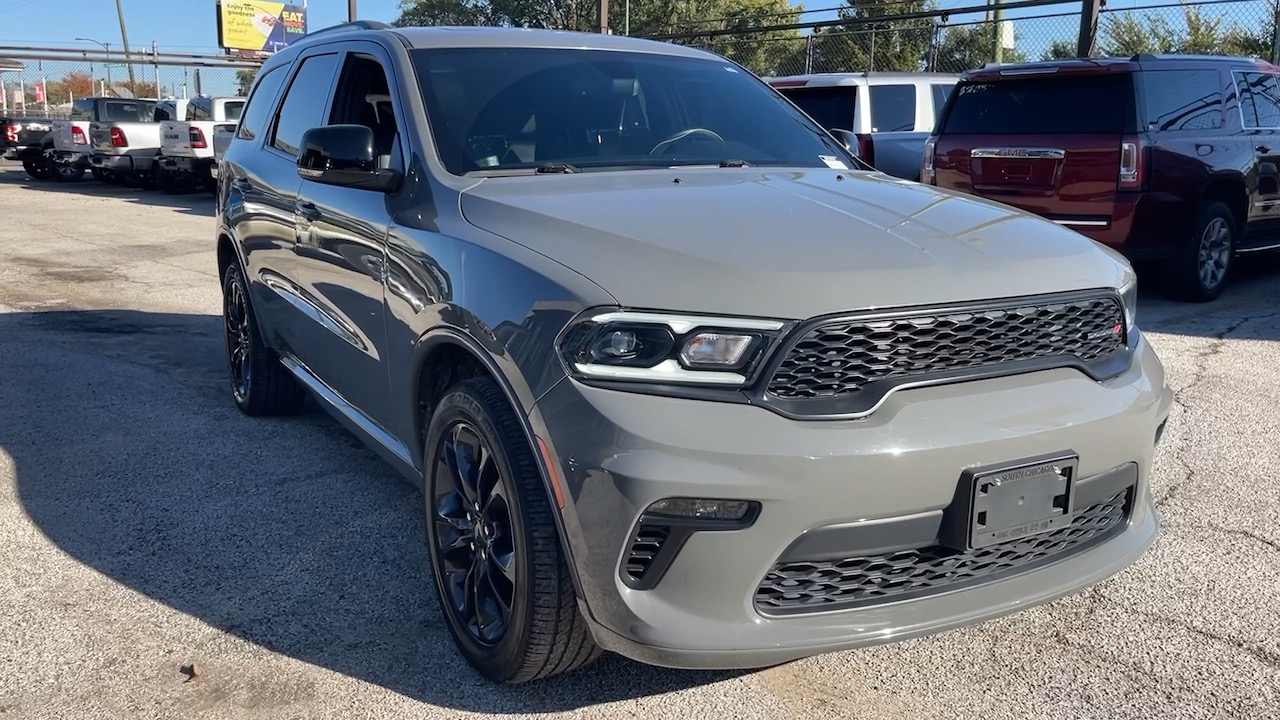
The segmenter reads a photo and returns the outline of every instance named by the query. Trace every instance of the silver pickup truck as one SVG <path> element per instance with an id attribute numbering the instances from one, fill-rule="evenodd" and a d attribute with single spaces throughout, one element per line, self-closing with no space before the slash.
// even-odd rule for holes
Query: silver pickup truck
<path id="1" fill-rule="evenodd" d="M 886 174 L 919 182 L 925 145 L 934 127 L 934 123 L 958 77 L 951 74 L 884 72 L 862 72 L 858 73 L 828 73 L 768 78 L 767 82 L 822 126 L 849 138 L 848 149 L 861 159 Z"/>
<path id="2" fill-rule="evenodd" d="M 191 101 L 187 111 L 187 121 L 162 122 L 162 162 L 163 178 L 161 184 L 166 192 L 181 193 L 201 187 L 212 189 L 215 176 L 210 169 L 216 164 L 215 143 L 219 133 L 233 132 L 245 103 L 244 97 L 198 97 Z"/>
<path id="3" fill-rule="evenodd" d="M 113 120 L 100 120 L 89 123 L 89 140 L 92 150 L 89 162 L 98 175 L 127 186 L 152 187 L 159 176 L 162 121 L 184 120 L 190 101 L 182 99 L 169 99 L 156 102 L 151 116 Z"/>

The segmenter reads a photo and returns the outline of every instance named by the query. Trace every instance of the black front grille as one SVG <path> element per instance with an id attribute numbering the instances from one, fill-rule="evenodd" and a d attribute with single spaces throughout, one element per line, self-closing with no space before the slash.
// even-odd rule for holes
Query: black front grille
<path id="1" fill-rule="evenodd" d="M 891 317 L 836 320 L 813 327 L 792 344 L 767 384 L 767 393 L 784 400 L 848 397 L 877 381 L 898 380 L 1041 359 L 1069 357 L 1088 364 L 1125 348 L 1124 315 L 1119 299 L 1108 294 L 1080 298 L 974 308 L 949 309 L 932 313 L 901 313 Z"/>
<path id="2" fill-rule="evenodd" d="M 979 584 L 1023 572 L 1082 551 L 1105 540 L 1122 529 L 1130 511 L 1131 488 L 1092 506 L 1079 513 L 1070 525 L 1059 530 L 967 552 L 961 552 L 939 545 L 855 558 L 818 561 L 790 561 L 775 565 L 754 593 L 756 608 L 767 614 L 787 614 L 847 608 L 903 600 Z"/>

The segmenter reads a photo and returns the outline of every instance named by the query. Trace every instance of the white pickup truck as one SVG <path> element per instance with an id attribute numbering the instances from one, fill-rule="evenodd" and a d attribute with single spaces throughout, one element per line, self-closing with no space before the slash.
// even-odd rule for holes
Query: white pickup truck
<path id="1" fill-rule="evenodd" d="M 168 192 L 177 193 L 190 191 L 201 185 L 212 190 L 214 178 L 213 169 L 216 165 L 214 142 L 219 133 L 234 132 L 245 104 L 244 97 L 198 97 L 189 102 L 186 122 L 166 122 L 161 125 L 162 144 L 161 170 L 164 176 L 159 184 Z"/>
<path id="2" fill-rule="evenodd" d="M 89 141 L 93 149 L 89 161 L 96 176 L 106 181 L 117 181 L 126 186 L 153 187 L 159 176 L 162 121 L 185 120 L 190 101 L 183 99 L 169 99 L 155 102 L 152 116 L 144 119 L 110 120 L 95 121 L 89 124 Z"/>
<path id="3" fill-rule="evenodd" d="M 141 121 L 153 119 L 156 109 L 156 101 L 149 99 L 134 99 L 107 97 L 86 97 L 74 101 L 69 120 L 60 120 L 53 123 L 53 148 L 50 158 L 60 169 L 59 173 L 67 179 L 77 179 L 90 166 L 90 159 L 93 154 L 90 138 L 90 125 L 95 122 L 132 121 Z M 105 170 L 93 169 L 94 177 L 106 183 L 112 179 Z"/>

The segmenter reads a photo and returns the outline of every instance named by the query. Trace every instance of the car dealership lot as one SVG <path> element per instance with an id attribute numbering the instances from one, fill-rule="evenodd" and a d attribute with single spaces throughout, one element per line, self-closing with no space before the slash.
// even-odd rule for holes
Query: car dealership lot
<path id="1" fill-rule="evenodd" d="M 296 419 L 255 422 L 239 416 L 224 389 L 217 280 L 212 248 L 212 202 L 204 195 L 172 197 L 93 184 L 43 185 L 13 169 L 0 171 L 0 553 L 0 717 L 445 717 L 553 713 L 568 717 L 1089 718 L 1271 717 L 1280 711 L 1280 486 L 1272 469 L 1280 462 L 1280 258 L 1251 258 L 1249 271 L 1212 306 L 1180 305 L 1147 296 L 1138 317 L 1163 358 L 1179 397 L 1154 476 L 1165 530 L 1156 546 L 1132 569 L 1087 593 L 990 624 L 903 644 L 829 655 L 758 672 L 696 673 L 660 670 L 612 657 L 573 675 L 516 690 L 488 685 L 461 662 L 445 632 L 427 575 L 416 493 L 318 409 Z"/>

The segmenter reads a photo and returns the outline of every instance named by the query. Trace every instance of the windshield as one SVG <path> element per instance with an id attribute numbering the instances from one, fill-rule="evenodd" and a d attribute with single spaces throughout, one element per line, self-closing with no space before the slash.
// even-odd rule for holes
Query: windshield
<path id="1" fill-rule="evenodd" d="M 446 169 L 455 174 L 568 164 L 577 169 L 742 163 L 761 166 L 842 167 L 854 165 L 845 151 L 761 81 L 733 65 L 719 60 L 597 50 L 534 48 L 451 48 L 414 51 L 414 60 L 436 144 Z"/>

